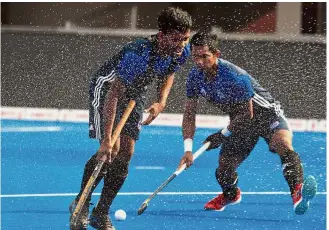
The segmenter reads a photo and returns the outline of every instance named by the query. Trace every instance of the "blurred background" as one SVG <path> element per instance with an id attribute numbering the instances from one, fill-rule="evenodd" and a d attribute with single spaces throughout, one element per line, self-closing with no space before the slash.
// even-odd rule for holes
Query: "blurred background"
<path id="1" fill-rule="evenodd" d="M 157 32 L 157 17 L 159 12 L 167 6 L 177 6 L 189 12 L 193 18 L 193 31 L 204 30 L 217 34 L 221 38 L 220 46 L 222 57 L 243 68 L 259 81 L 264 87 L 269 89 L 273 96 L 281 102 L 288 118 L 325 119 L 326 115 L 326 2 L 234 3 L 151 3 L 117 3 L 113 2 L 91 3 L 52 3 L 48 2 L 34 3 L 8 3 L 1 3 L 1 61 L 2 75 L 1 100 L 2 106 L 71 109 L 87 109 L 89 78 L 92 73 L 127 42 L 140 37 L 144 37 Z M 191 67 L 191 60 L 177 74 L 175 83 L 165 112 L 182 113 L 185 90 L 185 79 Z M 203 102 L 199 110 L 200 114 L 221 114 Z M 154 92 L 150 91 L 150 102 L 154 99 Z"/>

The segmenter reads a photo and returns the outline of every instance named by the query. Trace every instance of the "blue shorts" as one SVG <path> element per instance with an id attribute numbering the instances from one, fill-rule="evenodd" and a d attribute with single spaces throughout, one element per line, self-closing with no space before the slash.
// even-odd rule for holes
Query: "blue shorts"
<path id="1" fill-rule="evenodd" d="M 287 120 L 283 115 L 278 115 L 273 112 L 264 113 L 253 120 L 249 128 L 242 132 L 238 133 L 234 133 L 230 136 L 228 141 L 223 144 L 219 155 L 227 156 L 228 158 L 233 157 L 238 157 L 241 159 L 245 159 L 250 153 L 253 149 L 257 143 L 260 137 L 264 138 L 268 145 L 272 137 L 276 131 L 282 129 L 287 130 L 291 130 Z M 270 151 L 275 152 L 271 148 Z"/>

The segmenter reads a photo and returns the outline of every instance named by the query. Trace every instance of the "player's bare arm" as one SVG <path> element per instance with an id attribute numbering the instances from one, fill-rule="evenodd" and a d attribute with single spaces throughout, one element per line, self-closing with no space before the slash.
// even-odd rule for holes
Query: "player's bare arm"
<path id="1" fill-rule="evenodd" d="M 159 95 L 159 101 L 155 103 L 153 103 L 150 107 L 145 110 L 145 112 L 149 112 L 149 116 L 148 117 L 143 123 L 143 125 L 148 125 L 162 112 L 166 105 L 168 97 L 174 81 L 174 73 L 170 75 L 166 78 L 166 79 L 162 84 L 160 88 Z"/>
<path id="2" fill-rule="evenodd" d="M 198 99 L 190 98 L 188 98 L 185 105 L 185 109 L 184 111 L 182 128 L 184 141 L 184 148 L 185 148 L 184 152 L 185 152 L 182 158 L 178 167 L 179 169 L 185 162 L 186 164 L 186 168 L 190 167 L 193 163 L 192 146 L 192 142 L 195 132 L 196 123 L 195 125 L 196 117 L 196 115 L 198 103 Z"/>

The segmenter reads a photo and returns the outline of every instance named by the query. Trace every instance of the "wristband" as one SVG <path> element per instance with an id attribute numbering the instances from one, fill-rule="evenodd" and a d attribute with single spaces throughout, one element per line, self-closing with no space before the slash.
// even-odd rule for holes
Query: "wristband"
<path id="1" fill-rule="evenodd" d="M 184 152 L 191 151 L 192 153 L 193 140 L 190 138 L 188 138 L 184 140 Z"/>
<path id="2" fill-rule="evenodd" d="M 221 134 L 226 137 L 229 137 L 232 133 L 226 126 L 225 128 L 221 130 Z"/>

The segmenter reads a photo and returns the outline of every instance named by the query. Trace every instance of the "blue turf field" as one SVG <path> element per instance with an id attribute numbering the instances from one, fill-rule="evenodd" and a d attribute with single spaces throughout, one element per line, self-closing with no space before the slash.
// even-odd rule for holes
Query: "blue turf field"
<path id="1" fill-rule="evenodd" d="M 304 175 L 313 175 L 318 181 L 318 194 L 313 201 L 308 212 L 302 216 L 296 216 L 293 211 L 291 198 L 287 194 L 288 188 L 282 174 L 279 157 L 269 152 L 265 142 L 261 140 L 250 156 L 239 168 L 239 186 L 244 194 L 241 204 L 227 207 L 224 212 L 203 211 L 203 205 L 221 190 L 214 177 L 218 155 L 217 151 L 207 152 L 196 160 L 192 168 L 184 172 L 166 187 L 161 195 L 154 198 L 143 215 L 137 216 L 137 210 L 143 201 L 163 182 L 173 173 L 183 153 L 181 130 L 177 127 L 158 127 L 153 126 L 142 129 L 141 140 L 137 143 L 135 154 L 131 163 L 129 176 L 112 206 L 111 216 L 117 230 L 172 229 L 282 229 L 305 229 L 309 230 L 326 228 L 326 133 L 294 133 L 294 146 L 304 163 Z M 68 206 L 78 191 L 85 162 L 97 150 L 98 142 L 87 138 L 87 123 L 70 123 L 2 120 L 1 183 L 1 229 L 69 229 L 68 225 L 69 215 Z M 195 140 L 195 150 L 208 134 L 215 130 L 198 128 Z M 127 213 L 127 220 L 121 222 L 113 220 L 113 210 L 124 209 Z M 100 188 L 97 188 L 92 200 L 95 204 L 99 196 Z"/>

